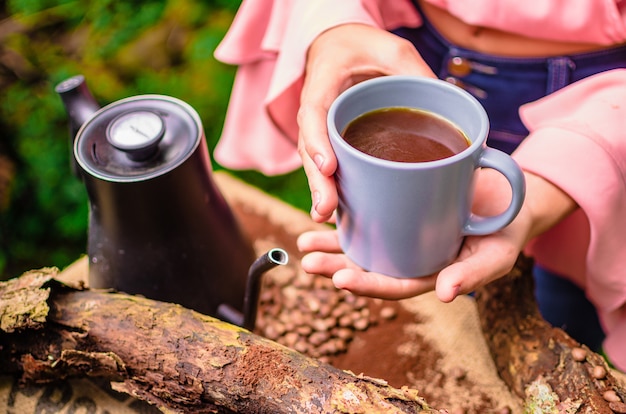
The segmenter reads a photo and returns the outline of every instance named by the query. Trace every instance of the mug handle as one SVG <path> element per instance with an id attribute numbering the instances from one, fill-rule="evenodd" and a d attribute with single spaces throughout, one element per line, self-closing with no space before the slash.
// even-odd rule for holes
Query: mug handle
<path id="1" fill-rule="evenodd" d="M 477 164 L 477 168 L 490 168 L 498 171 L 505 176 L 511 186 L 512 192 L 512 198 L 510 203 L 506 210 L 500 214 L 487 217 L 471 214 L 465 224 L 463 230 L 463 235 L 484 235 L 494 233 L 506 226 L 516 217 L 520 210 L 524 201 L 526 188 L 524 175 L 516 162 L 507 154 L 494 148 L 486 147 L 480 157 Z"/>

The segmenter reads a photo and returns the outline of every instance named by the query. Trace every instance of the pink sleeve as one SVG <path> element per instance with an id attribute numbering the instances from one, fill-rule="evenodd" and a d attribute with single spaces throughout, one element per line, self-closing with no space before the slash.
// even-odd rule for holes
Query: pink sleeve
<path id="1" fill-rule="evenodd" d="M 531 133 L 513 155 L 522 168 L 548 179 L 569 194 L 579 204 L 579 211 L 534 241 L 530 246 L 530 252 L 538 262 L 552 270 L 572 277 L 586 292 L 591 301 L 598 307 L 605 326 L 610 331 L 606 343 L 611 343 L 610 332 L 613 328 L 624 336 L 626 328 L 626 255 L 626 69 L 617 69 L 587 78 L 540 100 L 522 107 L 520 113 Z M 626 369 L 626 346 L 615 359 L 622 369 Z M 622 320 L 617 323 L 615 314 L 621 314 Z"/>
<path id="2" fill-rule="evenodd" d="M 346 23 L 361 23 L 386 28 L 420 25 L 419 17 L 410 1 L 362 0 L 317 0 L 313 1 L 283 0 L 244 0 L 229 31 L 215 53 L 217 59 L 238 67 L 222 134 L 213 156 L 220 164 L 233 169 L 256 169 L 268 175 L 281 174 L 298 168 L 301 164 L 297 151 L 298 127 L 296 121 L 307 51 L 309 46 L 318 35 L 329 28 Z"/>

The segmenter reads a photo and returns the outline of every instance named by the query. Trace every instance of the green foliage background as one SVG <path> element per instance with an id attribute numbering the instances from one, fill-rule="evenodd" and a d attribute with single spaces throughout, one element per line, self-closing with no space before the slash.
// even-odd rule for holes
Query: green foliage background
<path id="1" fill-rule="evenodd" d="M 78 0 L 9 0 L 0 3 L 0 178 L 5 177 L 5 187 L 0 183 L 0 279 L 16 276 L 29 269 L 55 265 L 62 268 L 78 258 L 86 249 L 88 202 L 83 185 L 71 173 L 67 116 L 53 86 L 75 74 L 83 74 L 92 93 L 102 105 L 133 95 L 152 93 L 174 96 L 187 102 L 197 110 L 202 119 L 210 150 L 214 148 L 221 130 L 235 69 L 213 59 L 213 51 L 226 32 L 239 5 L 239 0 L 95 0 L 86 2 Z M 233 174 L 299 208 L 308 210 L 310 202 L 306 180 L 302 171 L 276 177 L 266 177 L 259 173 L 247 171 Z"/>

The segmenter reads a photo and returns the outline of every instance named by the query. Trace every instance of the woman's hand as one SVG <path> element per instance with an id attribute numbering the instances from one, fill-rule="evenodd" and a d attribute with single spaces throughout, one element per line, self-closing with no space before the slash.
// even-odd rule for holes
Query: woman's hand
<path id="1" fill-rule="evenodd" d="M 348 290 L 356 294 L 387 299 L 402 299 L 418 295 L 434 289 L 439 299 L 444 302 L 449 302 L 459 295 L 466 294 L 504 275 L 512 269 L 520 252 L 528 241 L 550 228 L 572 212 L 576 207 L 576 203 L 556 186 L 536 175 L 525 173 L 527 188 L 526 200 L 519 214 L 511 224 L 500 231 L 491 235 L 466 237 L 459 255 L 455 261 L 435 275 L 425 277 L 401 279 L 365 271 L 354 264 L 341 252 L 335 230 L 303 233 L 298 240 L 299 250 L 308 253 L 300 261 L 305 272 L 331 277 L 336 287 Z M 476 214 L 487 215 L 497 214 L 502 211 L 510 199 L 510 189 L 502 176 L 492 170 L 482 170 L 477 178 L 475 198 L 473 209 Z"/>
<path id="2" fill-rule="evenodd" d="M 435 77 L 432 72 L 409 41 L 383 30 L 361 24 L 346 24 L 329 29 L 321 34 L 312 44 L 308 52 L 306 70 L 298 117 L 300 132 L 298 148 L 308 180 L 312 199 L 311 217 L 318 222 L 328 221 L 337 206 L 337 192 L 333 176 L 337 165 L 335 156 L 329 141 L 326 124 L 326 116 L 331 103 L 341 92 L 360 81 L 379 76 L 395 74 L 407 74 Z"/>
<path id="3" fill-rule="evenodd" d="M 481 286 L 507 273 L 513 267 L 521 249 L 520 242 L 524 218 L 520 216 L 520 222 L 513 224 L 493 235 L 467 237 L 455 262 L 442 270 L 436 275 L 414 278 L 395 278 L 380 274 L 365 271 L 354 264 L 341 252 L 335 230 L 303 233 L 298 240 L 298 246 L 301 251 L 308 252 L 301 260 L 301 265 L 306 272 L 331 277 L 335 286 L 340 289 L 345 289 L 359 295 L 389 299 L 401 299 L 416 296 L 434 289 L 439 299 L 444 302 L 451 302 L 456 296 L 469 293 Z"/>

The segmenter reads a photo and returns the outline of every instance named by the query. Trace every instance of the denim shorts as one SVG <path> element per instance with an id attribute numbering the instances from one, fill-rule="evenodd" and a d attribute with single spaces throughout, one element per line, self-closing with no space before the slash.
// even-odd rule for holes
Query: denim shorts
<path id="1" fill-rule="evenodd" d="M 425 24 L 418 28 L 402 28 L 392 31 L 396 34 L 411 41 L 424 59 L 438 77 L 458 85 L 476 97 L 485 108 L 489 117 L 491 128 L 487 144 L 510 154 L 527 135 L 528 131 L 522 123 L 518 113 L 519 107 L 525 103 L 532 102 L 583 78 L 608 70 L 626 67 L 626 46 L 621 46 L 595 52 L 545 58 L 512 58 L 489 55 L 462 48 L 448 42 L 427 20 L 417 5 Z"/>
<path id="2" fill-rule="evenodd" d="M 485 108 L 490 120 L 490 132 L 487 142 L 490 147 L 499 149 L 510 154 L 529 133 L 519 118 L 519 106 L 534 101 L 586 77 L 608 70 L 626 67 L 626 45 L 595 52 L 545 58 L 513 58 L 489 55 L 459 47 L 447 41 L 426 19 L 415 0 L 415 5 L 424 22 L 420 28 L 400 28 L 392 32 L 412 42 L 423 58 L 437 76 L 461 87 L 477 98 Z M 598 351 L 604 337 L 594 306 L 586 298 L 584 291 L 566 279 L 536 265 L 534 272 L 536 298 L 543 317 L 554 325 L 562 328 L 575 339 Z"/>

